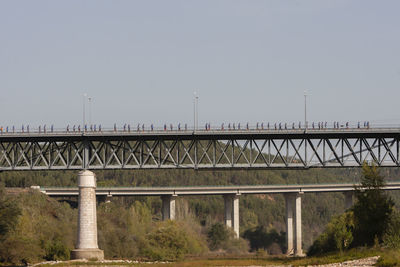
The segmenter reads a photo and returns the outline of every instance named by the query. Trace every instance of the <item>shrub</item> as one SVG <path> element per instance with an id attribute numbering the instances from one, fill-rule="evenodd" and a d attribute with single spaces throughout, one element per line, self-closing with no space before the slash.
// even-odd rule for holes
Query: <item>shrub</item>
<path id="1" fill-rule="evenodd" d="M 384 245 L 390 248 L 396 249 L 400 249 L 400 215 L 397 211 L 396 213 L 393 213 L 391 217 L 387 228 L 383 237 L 383 241 Z"/>
<path id="2" fill-rule="evenodd" d="M 207 233 L 209 246 L 211 250 L 215 250 L 221 248 L 223 243 L 227 241 L 229 238 L 229 232 L 225 225 L 221 223 L 216 223 L 212 225 L 211 225 Z"/>
<path id="3" fill-rule="evenodd" d="M 160 222 L 154 230 L 147 234 L 146 240 L 142 240 L 144 246 L 142 254 L 153 260 L 162 260 L 173 261 L 182 260 L 186 254 L 200 252 L 196 249 L 204 249 L 198 236 L 193 233 L 185 231 L 185 227 L 179 223 L 174 221 Z"/>
<path id="4" fill-rule="evenodd" d="M 69 260 L 70 256 L 70 252 L 68 247 L 66 247 L 64 243 L 62 241 L 58 240 L 52 240 L 45 245 L 45 253 L 46 253 L 44 258 L 47 260 Z"/>
<path id="5" fill-rule="evenodd" d="M 343 251 L 343 249 L 349 248 L 353 240 L 353 236 L 352 232 L 354 227 L 353 213 L 350 211 L 338 216 L 333 218 L 329 224 L 326 227 L 325 231 L 317 238 L 309 249 L 307 254 L 310 256 L 324 253 L 334 251 Z"/>

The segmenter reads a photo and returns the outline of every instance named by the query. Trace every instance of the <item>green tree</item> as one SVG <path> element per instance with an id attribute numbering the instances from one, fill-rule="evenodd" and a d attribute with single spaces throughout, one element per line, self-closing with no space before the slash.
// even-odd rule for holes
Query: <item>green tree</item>
<path id="1" fill-rule="evenodd" d="M 309 249 L 307 254 L 310 256 L 329 252 L 334 251 L 342 251 L 350 246 L 353 240 L 353 235 L 354 221 L 353 212 L 349 211 L 339 216 L 335 217 L 329 222 L 324 231 L 321 235 L 317 238 Z"/>
<path id="2" fill-rule="evenodd" d="M 229 232 L 225 225 L 221 223 L 214 223 L 209 229 L 207 235 L 210 249 L 213 250 L 221 248 L 222 244 L 228 240 L 229 238 Z"/>
<path id="3" fill-rule="evenodd" d="M 374 165 L 369 165 L 365 163 L 363 166 L 362 171 L 361 185 L 356 188 L 356 195 L 357 201 L 353 207 L 354 217 L 354 237 L 353 246 L 367 245 L 369 246 L 374 245 L 374 240 L 377 239 L 381 244 L 385 230 L 388 226 L 393 209 L 394 203 L 390 197 L 385 194 L 382 188 L 385 184 L 384 179 L 380 174 L 376 166 Z"/>

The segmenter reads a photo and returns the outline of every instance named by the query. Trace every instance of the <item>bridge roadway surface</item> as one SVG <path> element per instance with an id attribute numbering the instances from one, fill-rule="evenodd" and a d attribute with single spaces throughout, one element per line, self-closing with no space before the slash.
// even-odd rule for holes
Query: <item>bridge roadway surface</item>
<path id="1" fill-rule="evenodd" d="M 168 131 L 122 131 L 56 132 L 4 133 L 0 134 L 0 171 L 37 170 L 126 169 L 176 169 L 180 168 L 193 169 L 273 169 L 277 168 L 292 169 L 324 168 L 329 167 L 360 167 L 365 162 L 372 162 L 379 166 L 392 167 L 400 167 L 400 128 L 346 128 L 306 129 L 284 130 L 228 130 Z"/>
<path id="2" fill-rule="evenodd" d="M 354 191 L 355 184 L 307 184 L 303 185 L 264 185 L 242 186 L 213 186 L 179 187 L 96 187 L 96 196 L 172 196 L 195 195 L 230 195 L 253 194 L 266 194 L 289 193 L 311 193 L 334 192 L 341 192 Z M 36 189 L 47 195 L 54 197 L 71 196 L 79 196 L 79 189 L 74 187 L 68 188 L 62 187 L 33 187 Z M 400 190 L 400 181 L 398 182 L 391 182 L 386 184 L 383 189 L 386 190 Z"/>

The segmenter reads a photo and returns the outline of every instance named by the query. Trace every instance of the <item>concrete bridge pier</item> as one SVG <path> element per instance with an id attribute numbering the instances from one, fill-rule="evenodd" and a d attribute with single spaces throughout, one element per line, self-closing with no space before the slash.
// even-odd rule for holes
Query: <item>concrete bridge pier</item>
<path id="1" fill-rule="evenodd" d="M 302 222 L 301 217 L 301 198 L 302 192 L 298 193 L 289 193 L 285 194 L 286 210 L 286 216 L 287 250 L 287 255 L 303 256 L 302 245 L 302 233 L 301 226 Z"/>
<path id="2" fill-rule="evenodd" d="M 175 204 L 176 199 L 177 195 L 171 195 L 167 196 L 163 196 L 161 197 L 162 201 L 162 219 L 163 221 L 168 220 L 175 220 L 176 211 Z"/>
<path id="3" fill-rule="evenodd" d="M 225 225 L 228 227 L 233 229 L 235 233 L 235 237 L 239 239 L 239 195 L 237 194 L 235 195 L 224 195 L 225 217 L 224 215 L 225 221 Z"/>
<path id="4" fill-rule="evenodd" d="M 87 170 L 79 171 L 78 178 L 79 195 L 78 202 L 78 231 L 76 247 L 71 253 L 71 259 L 89 259 L 96 258 L 99 260 L 104 260 L 104 252 L 98 248 L 97 233 L 96 199 L 96 183 L 95 174 L 92 172 Z"/>
<path id="5" fill-rule="evenodd" d="M 346 191 L 348 192 L 344 192 L 345 200 L 345 208 L 346 210 L 350 209 L 353 205 L 353 193 L 354 195 L 353 191 Z"/>

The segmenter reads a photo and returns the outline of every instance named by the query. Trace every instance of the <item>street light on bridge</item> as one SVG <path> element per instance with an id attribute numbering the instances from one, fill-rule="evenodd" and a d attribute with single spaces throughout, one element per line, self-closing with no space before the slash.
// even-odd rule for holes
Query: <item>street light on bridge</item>
<path id="1" fill-rule="evenodd" d="M 83 123 L 82 128 L 84 128 L 86 123 L 85 112 L 85 104 L 87 95 L 85 92 L 83 95 Z"/>
<path id="2" fill-rule="evenodd" d="M 194 130 L 195 132 L 198 128 L 198 96 L 196 92 L 194 92 Z"/>
<path id="3" fill-rule="evenodd" d="M 305 128 L 307 131 L 308 126 L 307 117 L 307 90 L 304 90 L 304 118 Z"/>

